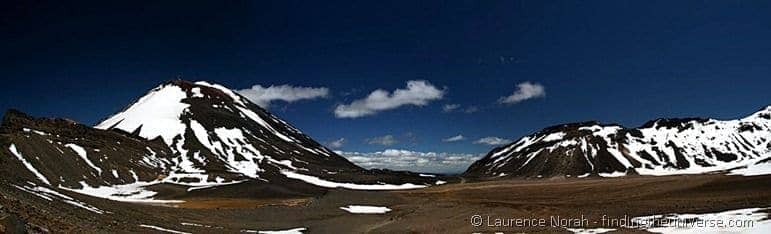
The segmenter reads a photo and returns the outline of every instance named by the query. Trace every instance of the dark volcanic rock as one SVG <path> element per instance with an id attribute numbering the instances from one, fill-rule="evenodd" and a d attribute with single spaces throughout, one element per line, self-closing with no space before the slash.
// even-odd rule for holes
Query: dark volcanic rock
<path id="1" fill-rule="evenodd" d="M 10 110 L 4 115 L 2 126 L 0 126 L 0 143 L 3 155 L 0 159 L 0 170 L 3 176 L 18 177 L 18 181 L 35 181 L 35 183 L 44 183 L 38 176 L 31 172 L 19 158 L 23 158 L 32 167 L 44 177 L 51 186 L 62 186 L 79 188 L 83 182 L 93 186 L 132 183 L 138 180 L 153 180 L 165 174 L 167 169 L 171 164 L 169 160 L 173 154 L 162 141 L 152 141 L 130 137 L 124 134 L 96 129 L 64 119 L 54 119 L 34 118 L 15 110 Z"/>

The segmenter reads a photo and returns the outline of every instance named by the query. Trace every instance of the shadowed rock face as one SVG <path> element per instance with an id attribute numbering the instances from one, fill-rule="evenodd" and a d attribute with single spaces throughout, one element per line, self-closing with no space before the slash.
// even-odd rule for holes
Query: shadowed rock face
<path id="1" fill-rule="evenodd" d="M 0 155 L 0 174 L 7 178 L 18 178 L 18 181 L 31 181 L 37 184 L 46 183 L 39 176 L 29 170 L 25 162 L 41 175 L 53 187 L 61 186 L 79 188 L 83 182 L 93 186 L 133 183 L 139 180 L 149 181 L 164 176 L 171 163 L 172 153 L 162 141 L 133 138 L 126 133 L 98 130 L 69 120 L 34 118 L 15 110 L 9 110 L 4 116 L 0 132 Z"/>
<path id="2" fill-rule="evenodd" d="M 655 175 L 705 173 L 730 169 L 760 163 L 771 156 L 771 106 L 744 118 L 724 121 L 700 118 L 662 119 L 650 121 L 638 128 L 627 128 L 617 125 L 605 125 L 595 122 L 576 123 L 553 126 L 522 138 L 508 145 L 496 148 L 468 168 L 464 175 L 472 177 L 518 176 L 523 177 L 584 176 L 596 175 L 613 176 L 636 174 Z"/>

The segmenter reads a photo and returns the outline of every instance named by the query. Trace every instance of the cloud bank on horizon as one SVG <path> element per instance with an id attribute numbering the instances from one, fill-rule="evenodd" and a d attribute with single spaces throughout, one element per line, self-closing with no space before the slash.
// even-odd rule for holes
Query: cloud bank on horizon
<path id="1" fill-rule="evenodd" d="M 462 172 L 468 165 L 481 158 L 483 154 L 471 154 L 438 152 L 422 152 L 398 149 L 385 149 L 387 150 L 367 153 L 356 152 L 334 151 L 352 162 L 365 168 L 385 168 L 395 170 L 407 170 L 419 172 L 436 173 L 453 173 Z"/>

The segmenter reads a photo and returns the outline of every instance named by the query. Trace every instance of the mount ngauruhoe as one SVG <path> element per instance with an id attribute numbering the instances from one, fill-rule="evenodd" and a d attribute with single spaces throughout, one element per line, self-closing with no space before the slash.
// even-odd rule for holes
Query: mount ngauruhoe
<path id="1" fill-rule="evenodd" d="M 17 111 L 6 112 L 0 132 L 0 174 L 4 181 L 26 191 L 45 194 L 53 189 L 70 191 L 118 201 L 150 201 L 158 199 L 153 188 L 163 185 L 185 186 L 189 193 L 203 192 L 216 193 L 210 189 L 239 184 L 238 196 L 249 197 L 316 194 L 326 188 L 377 190 L 418 188 L 437 183 L 436 178 L 423 177 L 414 173 L 362 169 L 308 137 L 297 129 L 241 96 L 222 86 L 203 82 L 171 81 L 153 89 L 122 111 L 104 120 L 93 128 L 67 120 L 34 118 Z"/>
<path id="2" fill-rule="evenodd" d="M 495 149 L 478 161 L 472 164 L 463 175 L 471 177 L 497 177 L 504 176 L 537 177 L 572 176 L 582 177 L 596 175 L 610 177 L 637 174 L 646 175 L 693 174 L 722 172 L 749 175 L 771 171 L 771 106 L 739 120 L 721 120 L 697 118 L 677 119 L 660 119 L 648 122 L 638 128 L 627 128 L 617 125 L 605 125 L 594 122 L 588 122 L 559 125 L 546 128 L 534 134 L 523 137 L 515 142 Z"/>

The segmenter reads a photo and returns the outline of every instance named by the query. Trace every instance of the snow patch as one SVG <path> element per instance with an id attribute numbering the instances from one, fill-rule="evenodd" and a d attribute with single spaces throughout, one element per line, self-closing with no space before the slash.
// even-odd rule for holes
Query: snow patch
<path id="1" fill-rule="evenodd" d="M 205 96 L 201 93 L 201 89 L 198 87 L 196 87 L 191 90 L 191 91 L 193 94 L 192 98 L 202 98 Z"/>
<path id="2" fill-rule="evenodd" d="M 622 172 L 614 171 L 615 172 L 607 173 L 599 173 L 599 176 L 604 177 L 622 177 L 627 175 L 627 173 L 626 172 Z"/>
<path id="3" fill-rule="evenodd" d="M 206 174 L 192 173 L 183 173 L 171 172 L 168 176 L 161 181 L 162 182 L 180 185 L 189 186 L 188 191 L 190 191 L 220 186 L 236 184 L 241 183 L 247 180 L 227 181 L 225 179 L 218 176 L 210 179 L 210 175 Z M 188 179 L 192 179 L 197 182 L 181 182 Z"/>
<path id="4" fill-rule="evenodd" d="M 755 176 L 762 175 L 767 175 L 771 174 L 771 162 L 768 162 L 764 163 L 758 163 L 749 165 L 745 168 L 736 169 L 731 171 L 729 174 L 730 175 Z"/>
<path id="5" fill-rule="evenodd" d="M 107 186 L 92 187 L 86 183 L 81 181 L 80 183 L 83 188 L 77 189 L 60 186 L 59 188 L 91 196 L 122 202 L 138 202 L 161 203 L 179 203 L 184 201 L 174 200 L 157 200 L 153 198 L 157 193 L 153 191 L 147 190 L 144 188 L 151 185 L 159 184 L 157 182 L 137 182 L 130 184 Z"/>
<path id="6" fill-rule="evenodd" d="M 547 141 L 547 142 L 551 141 L 555 141 L 560 140 L 564 138 L 566 134 L 562 132 L 557 132 L 548 135 L 543 138 L 542 141 Z"/>
<path id="7" fill-rule="evenodd" d="M 391 209 L 386 207 L 373 206 L 361 205 L 349 205 L 344 207 L 340 207 L 340 209 L 344 210 L 350 213 L 359 214 L 383 214 L 391 211 Z"/>
<path id="8" fill-rule="evenodd" d="M 288 178 L 300 180 L 317 186 L 328 188 L 343 188 L 357 190 L 393 190 L 414 189 L 428 187 L 424 185 L 417 185 L 410 183 L 403 184 L 399 185 L 385 184 L 365 184 L 343 183 L 336 182 L 324 180 L 315 176 L 305 175 L 289 171 L 282 170 L 281 173 L 288 177 Z"/>
<path id="9" fill-rule="evenodd" d="M 139 134 L 142 138 L 153 139 L 160 136 L 170 146 L 174 137 L 185 132 L 185 125 L 180 121 L 180 117 L 184 111 L 189 105 L 181 101 L 187 97 L 186 92 L 179 87 L 170 84 L 157 87 L 141 98 L 135 103 L 122 112 L 114 115 L 94 127 L 106 130 L 111 128 L 115 128 L 123 130 L 127 132 L 132 132 L 141 127 Z"/>
<path id="10" fill-rule="evenodd" d="M 49 136 L 52 134 L 47 133 L 37 130 L 27 128 L 23 128 L 23 131 L 26 132 L 32 132 L 39 135 L 44 136 Z"/>

